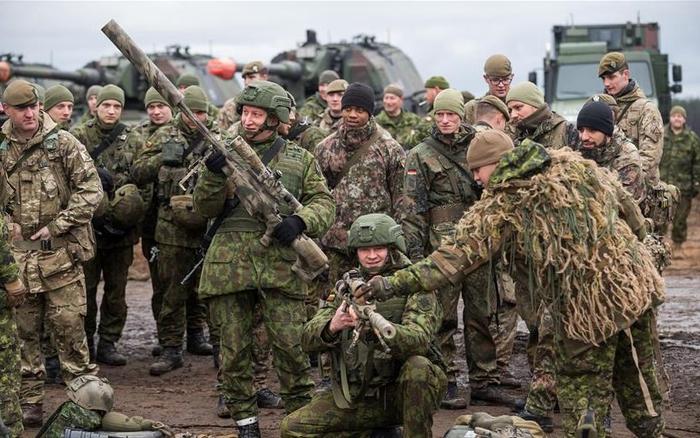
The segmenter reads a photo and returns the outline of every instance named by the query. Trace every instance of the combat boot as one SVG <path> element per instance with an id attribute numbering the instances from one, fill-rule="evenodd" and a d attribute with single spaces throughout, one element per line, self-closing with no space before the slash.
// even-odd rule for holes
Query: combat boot
<path id="1" fill-rule="evenodd" d="M 25 427 L 38 427 L 42 425 L 43 421 L 43 404 L 25 404 L 21 406 L 23 415 L 22 422 Z"/>
<path id="2" fill-rule="evenodd" d="M 259 423 L 256 421 L 253 423 L 241 426 L 242 425 L 237 425 L 238 431 L 238 438 L 261 438 L 259 427 Z"/>
<path id="3" fill-rule="evenodd" d="M 517 402 L 516 398 L 510 395 L 501 388 L 491 384 L 481 387 L 476 387 L 471 389 L 471 400 L 473 405 L 494 404 L 508 406 L 512 406 Z"/>
<path id="4" fill-rule="evenodd" d="M 159 359 L 151 365 L 149 372 L 154 376 L 158 376 L 182 367 L 184 363 L 181 349 L 177 347 L 164 347 L 163 351 Z"/>
<path id="5" fill-rule="evenodd" d="M 114 343 L 106 340 L 100 339 L 97 349 L 96 359 L 98 363 L 115 366 L 122 366 L 126 365 L 127 361 L 126 356 L 118 352 L 116 348 Z"/>
<path id="6" fill-rule="evenodd" d="M 543 431 L 548 433 L 553 432 L 554 429 L 552 417 L 543 415 L 539 415 L 529 411 L 525 408 L 516 414 L 516 415 L 524 420 L 533 421 L 537 423 L 541 427 Z"/>
<path id="7" fill-rule="evenodd" d="M 459 393 L 459 389 L 456 382 L 448 382 L 447 389 L 445 394 L 440 404 L 441 408 L 452 410 L 464 409 L 468 406 L 468 402 L 465 398 L 461 397 Z"/>
<path id="8" fill-rule="evenodd" d="M 284 402 L 280 396 L 268 388 L 264 388 L 256 392 L 257 405 L 259 408 L 278 409 L 284 409 Z"/>
<path id="9" fill-rule="evenodd" d="M 62 384 L 63 380 L 61 376 L 61 371 L 59 358 L 57 356 L 45 357 L 45 367 L 46 373 L 45 384 Z"/>
<path id="10" fill-rule="evenodd" d="M 218 398 L 216 412 L 218 417 L 221 418 L 230 418 L 231 416 L 230 412 L 225 403 L 224 399 L 222 395 L 219 395 Z"/>
<path id="11" fill-rule="evenodd" d="M 199 328 L 200 329 L 189 329 L 187 332 L 187 350 L 190 354 L 208 356 L 213 354 L 213 348 L 211 344 L 207 341 L 203 329 Z"/>
<path id="12" fill-rule="evenodd" d="M 159 345 L 155 345 L 157 346 L 152 347 L 151 354 L 153 357 L 157 357 L 161 355 L 163 350 L 161 346 Z"/>

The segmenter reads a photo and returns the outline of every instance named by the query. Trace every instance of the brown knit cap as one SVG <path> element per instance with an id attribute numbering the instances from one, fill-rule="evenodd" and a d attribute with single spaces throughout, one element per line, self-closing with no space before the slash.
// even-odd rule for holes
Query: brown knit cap
<path id="1" fill-rule="evenodd" d="M 509 136 L 501 131 L 493 129 L 478 132 L 470 143 L 467 153 L 467 160 L 470 171 L 480 167 L 498 162 L 504 154 L 513 149 L 513 143 Z"/>

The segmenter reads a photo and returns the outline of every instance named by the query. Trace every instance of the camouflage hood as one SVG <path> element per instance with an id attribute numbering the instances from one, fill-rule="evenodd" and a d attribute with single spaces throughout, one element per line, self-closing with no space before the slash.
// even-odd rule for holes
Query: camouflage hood
<path id="1" fill-rule="evenodd" d="M 551 158 L 545 147 L 526 138 L 520 145 L 502 157 L 489 180 L 489 185 L 493 190 L 497 190 L 499 185 L 501 187 L 512 180 L 519 180 L 528 179 L 533 175 L 541 172 L 551 163 Z"/>

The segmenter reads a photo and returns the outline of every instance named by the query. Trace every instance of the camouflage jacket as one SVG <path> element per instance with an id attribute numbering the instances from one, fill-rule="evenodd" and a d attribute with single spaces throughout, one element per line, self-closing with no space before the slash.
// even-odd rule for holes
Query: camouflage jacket
<path id="1" fill-rule="evenodd" d="M 299 134 L 294 138 L 289 138 L 289 140 L 296 142 L 299 146 L 308 151 L 313 153 L 317 145 L 331 133 L 316 126 L 308 126 Z"/>
<path id="2" fill-rule="evenodd" d="M 303 105 L 299 111 L 299 118 L 307 118 L 309 122 L 315 125 L 319 124 L 327 105 L 326 101 L 321 98 L 318 92 L 317 92 L 305 100 Z"/>
<path id="3" fill-rule="evenodd" d="M 173 123 L 160 128 L 149 138 L 132 169 L 132 175 L 135 182 L 140 186 L 155 184 L 155 202 L 158 209 L 155 230 L 155 239 L 158 243 L 189 248 L 198 248 L 206 228 L 206 221 L 202 219 L 199 227 L 194 219 L 192 225 L 181 222 L 171 206 L 170 201 L 173 196 L 191 193 L 196 181 L 196 177 L 190 182 L 191 188 L 186 192 L 179 187 L 179 182 L 186 174 L 191 164 L 199 160 L 206 152 L 208 145 L 201 142 L 201 137 L 196 129 L 191 129 L 182 122 L 182 115 L 178 114 Z M 213 132 L 219 134 L 210 117 L 205 125 Z"/>
<path id="4" fill-rule="evenodd" d="M 0 137 L 0 162 L 8 176 L 10 191 L 7 208 L 12 222 L 20 225 L 23 241 L 13 243 L 14 254 L 30 292 L 35 293 L 53 290 L 82 279 L 82 272 L 79 268 L 79 262 L 88 260 L 94 256 L 95 246 L 94 236 L 90 223 L 92 216 L 103 196 L 102 188 L 95 166 L 84 146 L 72 135 L 66 131 L 56 129 L 56 125 L 46 113 L 41 113 L 41 123 L 35 136 L 25 143 L 13 136 L 12 122 L 8 121 L 3 125 Z M 29 248 L 28 239 L 45 225 L 52 235 L 52 251 L 43 251 Z M 35 144 L 42 144 L 32 151 L 20 164 L 16 165 L 25 152 Z"/>
<path id="5" fill-rule="evenodd" d="M 10 242 L 10 238 L 7 224 L 2 214 L 0 214 L 0 322 L 2 319 L 3 311 L 7 308 L 6 301 L 6 293 L 2 285 L 15 281 L 18 277 L 19 269 L 12 253 Z M 4 336 L 9 336 L 9 333 L 0 333 L 0 347 L 7 345 L 7 343 L 2 342 Z"/>
<path id="6" fill-rule="evenodd" d="M 700 190 L 700 139 L 696 133 L 686 127 L 678 134 L 673 133 L 668 125 L 665 130 L 663 144 L 664 151 L 660 166 L 661 179 L 678 187 L 685 196 L 695 196 Z"/>
<path id="7" fill-rule="evenodd" d="M 476 184 L 466 162 L 466 154 L 469 144 L 475 133 L 474 129 L 463 124 L 456 136 L 442 136 L 436 128 L 430 138 L 409 151 L 406 161 L 406 169 L 404 187 L 409 212 L 402 225 L 409 244 L 408 254 L 412 261 L 419 260 L 438 247 L 442 238 L 447 235 L 454 235 L 455 225 L 465 212 L 478 198 L 475 188 Z"/>
<path id="8" fill-rule="evenodd" d="M 658 108 L 647 98 L 642 90 L 632 79 L 629 86 L 615 98 L 620 108 L 617 118 L 616 123 L 639 150 L 643 160 L 643 169 L 649 186 L 653 186 L 659 181 L 659 166 L 663 152 L 663 122 Z"/>
<path id="9" fill-rule="evenodd" d="M 336 117 L 331 114 L 330 108 L 326 108 L 323 112 L 321 117 L 318 121 L 318 127 L 329 134 L 337 131 L 339 125 L 342 119 L 341 116 Z"/>
<path id="10" fill-rule="evenodd" d="M 352 405 L 366 396 L 375 395 L 378 388 L 396 381 L 403 363 L 411 356 L 431 356 L 431 343 L 441 320 L 441 312 L 435 292 L 428 292 L 396 297 L 376 303 L 376 311 L 395 325 L 397 335 L 392 339 L 386 339 L 386 344 L 391 350 L 390 355 L 381 351 L 382 347 L 374 334 L 370 333 L 360 337 L 359 345 L 355 349 L 349 350 L 353 335 L 353 329 L 346 329 L 339 333 L 331 334 L 328 328 L 337 308 L 343 303 L 342 296 L 335 295 L 334 300 L 321 308 L 311 320 L 305 324 L 302 336 L 302 348 L 309 352 L 330 352 L 333 357 L 332 366 L 332 377 L 336 402 L 341 408 L 343 404 Z M 379 274 L 388 275 L 411 264 L 401 252 L 391 251 L 390 264 Z M 350 400 L 344 400 L 342 395 L 343 379 L 340 368 L 341 361 L 345 363 L 347 370 L 346 388 L 349 389 Z M 366 280 L 372 276 L 367 273 Z M 373 366 L 366 366 L 370 361 Z"/>
<path id="11" fill-rule="evenodd" d="M 236 109 L 236 98 L 234 97 L 227 100 L 219 112 L 216 120 L 219 127 L 222 131 L 226 131 L 234 124 L 240 120 L 240 116 Z"/>
<path id="12" fill-rule="evenodd" d="M 430 136 L 435 125 L 434 119 L 431 113 L 420 118 L 419 121 L 410 134 L 406 136 L 405 143 L 408 145 L 416 145 L 420 143 Z"/>
<path id="13" fill-rule="evenodd" d="M 115 189 L 133 182 L 130 173 L 133 162 L 143 144 L 143 138 L 132 128 L 127 126 L 117 137 L 112 144 L 99 155 L 94 161 L 96 167 L 106 169 L 112 176 Z M 89 153 L 99 146 L 103 139 L 109 135 L 116 125 L 104 126 L 98 119 L 94 118 L 81 125 L 73 128 L 71 132 L 85 147 Z M 97 247 L 106 249 L 134 245 L 138 239 L 138 233 L 136 228 L 127 231 L 123 237 L 118 237 L 106 235 L 102 235 L 97 227 Z"/>
<path id="14" fill-rule="evenodd" d="M 371 118 L 363 128 L 347 129 L 342 122 L 338 131 L 325 138 L 316 148 L 314 154 L 333 194 L 337 210 L 334 224 L 322 239 L 323 245 L 345 254 L 347 241 L 347 232 L 356 218 L 362 215 L 372 213 L 386 213 L 400 223 L 406 215 L 406 208 L 403 192 L 403 180 L 405 157 L 405 150 Z M 352 160 L 353 153 L 366 142 L 371 142 L 366 151 L 343 176 L 342 174 L 348 160 Z"/>
<path id="15" fill-rule="evenodd" d="M 523 120 L 510 132 L 506 131 L 506 133 L 511 134 L 515 145 L 519 145 L 526 138 L 543 145 L 548 149 L 558 149 L 564 147 L 577 148 L 579 141 L 579 137 L 575 125 L 566 121 L 562 116 L 550 110 L 547 105 Z"/>
<path id="16" fill-rule="evenodd" d="M 290 270 L 297 257 L 293 249 L 273 242 L 269 247 L 264 247 L 259 241 L 265 231 L 265 224 L 247 214 L 243 207 L 239 206 L 220 226 L 206 254 L 199 287 L 199 295 L 204 298 L 247 290 L 278 289 L 288 296 L 302 298 L 305 294 L 305 286 L 300 278 Z M 305 235 L 314 238 L 324 234 L 335 217 L 335 206 L 322 174 L 313 156 L 307 151 L 288 141 L 278 154 L 269 164 L 270 169 L 281 171 L 281 182 L 302 204 L 303 208 L 294 214 L 300 217 L 306 225 Z M 194 192 L 195 208 L 207 217 L 214 218 L 222 212 L 226 199 L 234 197 L 236 188 L 225 176 L 211 172 L 205 169 L 198 180 Z M 250 145 L 262 156 L 271 147 L 276 135 L 264 142 Z M 288 215 L 293 213 L 282 205 L 281 215 Z"/>
<path id="17" fill-rule="evenodd" d="M 403 146 L 405 150 L 409 150 L 417 144 L 415 132 L 421 122 L 421 118 L 417 115 L 408 111 L 402 110 L 398 117 L 391 117 L 384 109 L 376 118 L 376 122 L 385 129 Z"/>

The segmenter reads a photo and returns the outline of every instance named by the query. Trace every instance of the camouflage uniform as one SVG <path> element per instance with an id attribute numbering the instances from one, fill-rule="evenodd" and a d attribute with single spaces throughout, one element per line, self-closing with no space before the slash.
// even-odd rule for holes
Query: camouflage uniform
<path id="1" fill-rule="evenodd" d="M 89 364 L 89 355 L 83 326 L 86 307 L 84 276 L 81 264 L 93 257 L 95 249 L 90 220 L 103 195 L 101 184 L 92 160 L 83 146 L 67 131 L 59 130 L 49 116 L 41 112 L 38 132 L 26 143 L 14 137 L 11 120 L 3 124 L 1 136 L 0 161 L 7 172 L 12 191 L 8 208 L 13 222 L 21 226 L 23 240 L 12 241 L 13 250 L 23 281 L 30 293 L 26 302 L 16 309 L 16 318 L 22 349 L 22 388 L 21 399 L 23 404 L 41 404 L 44 396 L 44 367 L 40 349 L 40 341 L 45 329 L 50 332 L 57 348 L 64 380 L 68 381 L 79 375 L 96 372 L 96 366 Z M 49 228 L 52 237 L 50 250 L 41 250 L 38 241 L 28 241 L 29 237 L 45 226 Z M 16 169 L 12 169 L 26 150 L 34 144 L 39 144 Z M 43 324 L 46 317 L 48 328 Z"/>
<path id="2" fill-rule="evenodd" d="M 616 124 L 637 147 L 643 160 L 643 169 L 650 186 L 654 186 L 659 180 L 659 166 L 663 152 L 663 122 L 658 108 L 650 101 L 646 97 L 642 89 L 636 84 L 634 80 L 630 80 L 629 84 L 618 96 L 614 96 L 620 108 L 617 117 Z"/>
<path id="3" fill-rule="evenodd" d="M 127 308 L 125 294 L 129 267 L 133 260 L 133 246 L 138 240 L 138 231 L 136 227 L 126 230 L 116 236 L 99 225 L 96 225 L 97 249 L 95 257 L 83 265 L 85 272 L 87 295 L 87 315 L 85 321 L 85 327 L 88 343 L 92 344 L 97 325 L 97 290 L 101 275 L 104 274 L 104 292 L 100 308 L 100 322 L 98 332 L 100 339 L 115 344 L 121 336 L 127 315 Z M 143 138 L 130 127 L 126 127 L 117 137 L 112 144 L 95 159 L 95 166 L 106 169 L 114 178 L 114 187 L 118 188 L 132 182 L 130 170 L 136 155 L 142 146 Z M 107 137 L 117 125 L 105 125 L 96 117 L 70 131 L 91 153 Z"/>
<path id="4" fill-rule="evenodd" d="M 680 191 L 681 197 L 673 221 L 672 234 L 672 241 L 679 244 L 687 239 L 687 217 L 690 212 L 693 197 L 699 193 L 700 185 L 700 140 L 695 132 L 686 127 L 678 134 L 674 134 L 668 125 L 664 132 L 663 155 L 660 165 L 661 180 L 677 186 Z M 666 234 L 664 229 L 661 234 Z"/>
<path id="5" fill-rule="evenodd" d="M 4 287 L 0 287 L 0 419 L 10 431 L 10 437 L 20 437 L 23 431 L 22 414 L 20 403 L 21 372 L 20 357 L 20 345 L 12 309 L 7 302 L 7 294 Z M 2 215 L 0 213 L 0 284 L 4 285 L 17 280 L 20 272 L 10 249 L 8 228 Z M 4 173 L 0 168 L 0 178 L 5 178 Z"/>
<path id="6" fill-rule="evenodd" d="M 308 97 L 299 111 L 298 111 L 300 119 L 307 118 L 310 123 L 317 125 L 320 121 L 327 106 L 326 101 L 321 98 L 319 93 L 317 91 L 316 93 Z"/>
<path id="7" fill-rule="evenodd" d="M 340 296 L 323 308 L 305 325 L 302 340 L 304 350 L 312 352 L 330 352 L 333 358 L 332 365 L 333 390 L 318 392 L 309 404 L 286 417 L 280 427 L 281 437 L 354 436 L 362 436 L 370 433 L 372 429 L 403 425 L 403 437 L 432 437 L 432 415 L 438 408 L 446 386 L 446 379 L 439 360 L 431 350 L 431 342 L 440 320 L 440 310 L 435 292 L 413 294 L 408 297 L 396 297 L 377 304 L 376 311 L 394 323 L 397 333 L 394 338 L 385 340 L 391 350 L 389 354 L 383 353 L 374 336 L 362 336 L 353 353 L 347 353 L 352 337 L 353 330 L 347 329 L 333 336 L 327 328 L 338 307 L 343 302 Z M 391 263 L 382 271 L 387 274 L 410 264 L 409 260 L 400 252 L 392 250 Z M 350 400 L 343 396 L 343 378 L 340 367 L 344 361 L 347 368 L 347 387 Z"/>
<path id="8" fill-rule="evenodd" d="M 157 325 L 159 342 L 162 347 L 181 347 L 185 332 L 203 331 L 206 324 L 207 312 L 206 305 L 197 299 L 198 272 L 184 285 L 180 284 L 182 280 L 197 262 L 202 238 L 206 230 L 206 219 L 195 212 L 190 212 L 191 222 L 181 220 L 171 205 L 172 197 L 185 194 L 178 184 L 190 165 L 201 158 L 207 149 L 199 144 L 201 138 L 198 130 L 187 127 L 182 119 L 182 114 L 178 114 L 172 123 L 160 128 L 148 140 L 132 169 L 133 178 L 139 185 L 156 184 L 156 203 L 158 208 L 155 238 L 158 248 L 158 274 L 160 283 L 163 287 L 162 306 L 157 316 Z M 206 126 L 215 133 L 219 133 L 209 116 Z"/>
<path id="9" fill-rule="evenodd" d="M 408 151 L 418 143 L 413 143 L 417 140 L 415 135 L 416 129 L 421 122 L 421 118 L 417 115 L 411 112 L 402 109 L 400 113 L 397 117 L 391 117 L 384 109 L 380 114 L 376 116 L 376 122 L 385 129 Z"/>
<path id="10" fill-rule="evenodd" d="M 219 112 L 216 120 L 220 130 L 225 131 L 240 120 L 240 116 L 236 109 L 236 98 L 234 97 L 227 100 Z"/>
<path id="11" fill-rule="evenodd" d="M 328 133 L 327 135 L 337 131 L 340 124 L 342 120 L 341 116 L 336 117 L 331 114 L 330 108 L 326 108 L 323 112 L 321 117 L 318 122 L 318 127 L 322 130 Z"/>
<path id="12" fill-rule="evenodd" d="M 614 390 L 628 425 L 638 436 L 660 436 L 664 423 L 660 414 L 661 396 L 656 382 L 653 355 L 653 337 L 649 322 L 650 311 L 664 299 L 663 281 L 654 267 L 652 257 L 618 213 L 634 218 L 634 230 L 641 237 L 644 227 L 641 212 L 621 186 L 610 174 L 567 150 L 547 151 L 540 145 L 528 141 L 503 156 L 489 180 L 489 186 L 481 200 L 472 207 L 472 215 L 465 215 L 458 225 L 454 241 L 447 240 L 426 259 L 388 278 L 389 287 L 404 294 L 434 289 L 448 282 L 456 285 L 467 274 L 496 256 L 505 258 L 516 282 L 528 285 L 524 300 L 545 305 L 551 316 L 555 342 L 557 387 L 565 434 L 573 438 L 579 417 L 590 407 L 595 413 L 598 436 L 605 436 L 602 421 L 608 411 Z M 590 242 L 595 234 L 595 245 L 582 245 L 584 241 Z M 615 265 L 603 262 L 603 258 L 615 260 Z M 599 269 L 599 260 L 606 265 L 606 269 Z M 600 218 L 594 222 L 587 221 L 591 217 Z M 635 352 L 630 346 L 632 338 Z"/>
<path id="13" fill-rule="evenodd" d="M 275 243 L 264 248 L 259 241 L 265 230 L 265 225 L 250 216 L 239 206 L 222 224 L 214 238 L 207 253 L 200 280 L 199 295 L 208 302 L 212 323 L 220 330 L 222 363 L 220 370 L 221 381 L 220 390 L 234 420 L 238 421 L 257 416 L 255 393 L 252 386 L 253 370 L 251 352 L 254 306 L 259 303 L 274 355 L 273 360 L 280 382 L 280 390 L 287 412 L 291 412 L 308 403 L 313 384 L 310 378 L 308 356 L 303 353 L 300 346 L 302 326 L 306 318 L 304 306 L 306 286 L 289 268 L 297 256 L 292 249 Z M 318 166 L 310 153 L 288 142 L 269 164 L 270 169 L 282 171 L 282 184 L 305 206 L 295 214 L 303 219 L 308 237 L 317 237 L 324 233 L 335 216 L 333 201 Z M 194 193 L 195 206 L 205 216 L 214 217 L 221 213 L 225 199 L 234 197 L 234 189 L 224 176 L 205 170 L 197 182 Z M 251 145 L 259 155 L 264 154 L 278 136 L 274 135 L 262 143 Z M 283 216 L 292 213 L 285 209 Z"/>
<path id="14" fill-rule="evenodd" d="M 549 149 L 558 149 L 564 147 L 568 147 L 575 148 L 579 142 L 579 137 L 575 125 L 566 121 L 563 117 L 552 111 L 545 105 L 519 123 L 514 128 L 512 132 L 506 131 L 513 139 L 515 145 L 518 145 L 526 138 L 543 145 Z"/>

